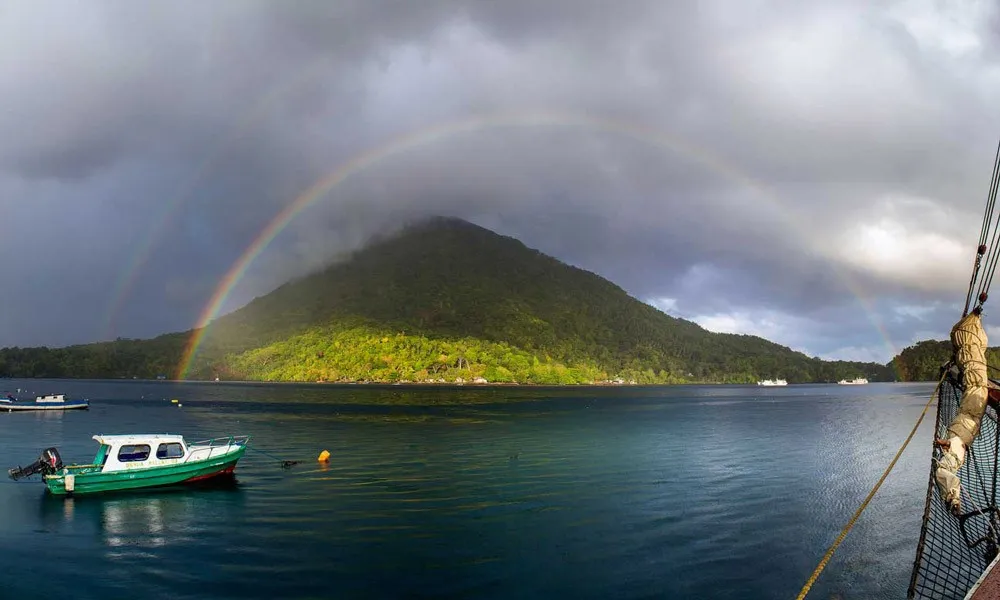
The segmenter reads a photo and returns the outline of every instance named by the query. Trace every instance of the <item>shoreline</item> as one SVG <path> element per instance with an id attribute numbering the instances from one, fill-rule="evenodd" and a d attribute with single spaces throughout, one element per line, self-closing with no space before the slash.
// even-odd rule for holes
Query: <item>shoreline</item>
<path id="1" fill-rule="evenodd" d="M 469 382 L 461 383 L 448 382 L 440 383 L 372 381 L 364 382 L 275 381 L 257 380 L 204 380 L 101 378 L 63 378 L 2 378 L 0 381 L 68 381 L 122 383 L 131 383 L 219 385 L 271 385 L 316 386 L 344 388 L 421 388 L 444 389 L 527 388 L 531 389 L 544 388 L 572 389 L 577 388 L 656 388 L 690 386 L 712 386 L 757 387 L 768 389 L 802 386 L 835 385 L 841 388 L 837 381 L 789 383 L 785 386 L 760 386 L 754 383 L 689 382 L 685 383 L 655 383 L 651 384 L 631 383 L 597 383 L 569 384 L 547 383 L 510 383 L 500 382 L 478 383 Z M 885 384 L 935 384 L 937 381 L 871 381 L 866 385 Z M 862 385 L 849 385 L 844 387 L 865 387 Z"/>

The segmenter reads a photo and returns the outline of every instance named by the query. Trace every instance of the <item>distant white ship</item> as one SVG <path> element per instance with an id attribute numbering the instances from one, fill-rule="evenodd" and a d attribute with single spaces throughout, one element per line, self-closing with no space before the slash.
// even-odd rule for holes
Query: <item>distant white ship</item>
<path id="1" fill-rule="evenodd" d="M 787 381 L 783 379 L 778 379 L 774 380 L 769 379 L 765 380 L 759 381 L 757 383 L 758 386 L 787 386 Z"/>
<path id="2" fill-rule="evenodd" d="M 856 378 L 849 381 L 843 379 L 839 381 L 839 385 L 860 385 L 867 384 L 870 382 L 865 378 Z"/>

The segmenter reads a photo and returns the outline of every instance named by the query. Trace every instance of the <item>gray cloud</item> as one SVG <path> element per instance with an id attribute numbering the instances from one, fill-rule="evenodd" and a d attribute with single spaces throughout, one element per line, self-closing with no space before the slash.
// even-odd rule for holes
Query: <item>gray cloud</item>
<path id="1" fill-rule="evenodd" d="M 1000 123 L 994 111 L 997 12 L 990 6 L 935 7 L 932 3 L 791 2 L 697 3 L 571 1 L 275 2 L 225 0 L 211 3 L 49 2 L 4 6 L 0 27 L 0 276 L 17 287 L 0 322 L 0 345 L 60 344 L 123 336 L 146 336 L 190 327 L 232 264 L 276 215 L 322 178 L 353 164 L 356 168 L 288 226 L 251 266 L 225 305 L 228 310 L 363 243 L 370 234 L 413 217 L 442 213 L 466 217 L 617 282 L 634 295 L 715 329 L 758 333 L 814 355 L 886 358 L 919 336 L 943 336 L 960 311 Z"/>

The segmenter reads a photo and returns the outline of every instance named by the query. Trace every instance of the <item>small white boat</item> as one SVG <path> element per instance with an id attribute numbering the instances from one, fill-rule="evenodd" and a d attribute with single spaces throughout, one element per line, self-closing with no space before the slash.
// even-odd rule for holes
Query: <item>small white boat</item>
<path id="1" fill-rule="evenodd" d="M 85 399 L 81 400 L 69 400 L 67 401 L 64 394 L 53 394 L 37 396 L 33 402 L 18 400 L 9 394 L 4 398 L 0 399 L 0 411 L 14 412 L 15 411 L 45 411 L 62 410 L 81 409 L 85 410 L 89 408 L 89 401 Z"/>
<path id="2" fill-rule="evenodd" d="M 758 381 L 757 384 L 759 386 L 786 386 L 788 382 L 784 379 L 778 379 L 774 380 L 768 379 L 766 380 Z"/>
<path id="3" fill-rule="evenodd" d="M 870 383 L 866 378 L 860 378 L 860 377 L 849 381 L 843 379 L 838 382 L 839 385 L 862 385 Z"/>

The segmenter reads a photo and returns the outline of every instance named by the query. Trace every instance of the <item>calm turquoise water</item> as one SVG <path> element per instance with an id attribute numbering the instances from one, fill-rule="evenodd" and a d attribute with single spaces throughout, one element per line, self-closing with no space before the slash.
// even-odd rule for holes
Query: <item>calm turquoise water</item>
<path id="1" fill-rule="evenodd" d="M 2 598 L 741 598 L 793 598 L 904 439 L 933 386 L 921 384 L 764 388 L 735 386 L 589 390 L 456 389 L 442 390 L 319 386 L 0 380 L 0 391 L 62 392 L 91 399 L 91 410 L 61 414 L 0 414 L 0 453 L 4 468 L 32 462 L 43 448 L 55 445 L 69 463 L 90 460 L 97 447 L 91 436 L 98 433 L 175 432 L 194 438 L 251 433 L 254 446 L 277 457 L 304 461 L 288 470 L 259 452 L 250 452 L 237 468 L 238 484 L 233 488 L 63 500 L 46 497 L 40 480 L 0 481 L 0 556 L 5 572 Z M 934 413 L 814 588 L 809 598 L 905 598 L 923 506 Z M 320 467 L 314 458 L 325 448 L 333 455 L 328 467 Z"/>

